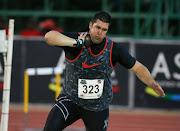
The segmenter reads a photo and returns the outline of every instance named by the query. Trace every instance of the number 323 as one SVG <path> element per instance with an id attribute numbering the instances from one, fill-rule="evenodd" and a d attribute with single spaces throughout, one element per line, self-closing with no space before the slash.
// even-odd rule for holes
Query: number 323
<path id="1" fill-rule="evenodd" d="M 89 93 L 88 94 L 98 93 L 99 91 L 99 85 L 94 85 L 96 86 L 91 85 L 87 86 L 88 85 L 83 85 L 84 88 L 83 93 L 85 94 Z"/>

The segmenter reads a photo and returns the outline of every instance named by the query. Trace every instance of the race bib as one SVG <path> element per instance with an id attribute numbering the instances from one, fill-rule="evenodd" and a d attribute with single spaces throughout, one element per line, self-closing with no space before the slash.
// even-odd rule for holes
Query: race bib
<path id="1" fill-rule="evenodd" d="M 96 99 L 100 98 L 103 92 L 104 82 L 104 80 L 102 79 L 88 80 L 90 79 L 78 79 L 78 97 L 84 99 Z"/>

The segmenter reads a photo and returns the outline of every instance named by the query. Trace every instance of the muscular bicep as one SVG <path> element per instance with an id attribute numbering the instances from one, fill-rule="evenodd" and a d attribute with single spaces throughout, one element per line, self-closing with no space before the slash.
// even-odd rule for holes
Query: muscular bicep
<path id="1" fill-rule="evenodd" d="M 113 65 L 116 61 L 117 62 L 126 68 L 129 69 L 133 67 L 136 61 L 136 59 L 129 54 L 126 48 L 120 45 L 121 44 L 114 43 L 113 50 L 113 55 L 114 57 L 112 58 L 113 62 Z"/>

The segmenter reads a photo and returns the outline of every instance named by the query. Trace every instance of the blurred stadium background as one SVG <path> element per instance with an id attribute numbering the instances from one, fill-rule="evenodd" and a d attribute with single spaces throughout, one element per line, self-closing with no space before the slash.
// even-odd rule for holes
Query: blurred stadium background
<path id="1" fill-rule="evenodd" d="M 162 98 L 155 94 L 152 90 L 137 79 L 133 74 L 129 72 L 120 65 L 117 65 L 114 72 L 112 73 L 114 98 L 111 104 L 111 111 L 108 131 L 162 131 L 179 131 L 180 129 L 180 41 L 180 0 L 98 0 L 94 1 L 90 0 L 52 0 L 35 0 L 37 1 L 21 0 L 16 1 L 0 0 L 0 29 L 7 29 L 9 19 L 15 19 L 15 30 L 12 73 L 12 77 L 10 102 L 9 131 L 41 131 L 44 125 L 46 118 L 55 98 L 57 86 L 59 91 L 63 84 L 63 73 L 59 76 L 54 74 L 40 75 L 36 72 L 41 71 L 46 67 L 64 67 L 64 61 L 63 52 L 61 49 L 49 46 L 45 42 L 43 38 L 44 33 L 51 29 L 59 29 L 65 32 L 73 32 L 86 31 L 88 28 L 88 24 L 92 16 L 96 11 L 103 10 L 108 11 L 112 17 L 112 24 L 107 36 L 111 36 L 113 40 L 125 46 L 134 57 L 148 67 L 155 80 L 157 80 L 166 92 L 166 97 Z M 27 74 L 29 82 L 29 111 L 24 113 L 24 87 L 26 78 L 24 74 L 25 70 Z M 0 54 L 0 102 L 2 102 L 4 64 L 2 54 Z M 65 130 L 80 131 L 84 130 L 84 126 L 81 120 L 80 120 Z M 33 21 L 33 30 L 37 30 L 29 36 L 29 32 L 22 33 L 23 29 L 30 32 L 31 28 L 27 26 Z M 36 73 L 33 76 L 30 72 L 28 75 L 28 70 L 33 68 Z M 58 86 L 57 78 L 62 82 Z"/>

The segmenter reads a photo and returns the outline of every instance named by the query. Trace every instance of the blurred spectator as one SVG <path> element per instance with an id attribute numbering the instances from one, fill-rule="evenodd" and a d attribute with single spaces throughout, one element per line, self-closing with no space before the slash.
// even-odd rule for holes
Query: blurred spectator
<path id="1" fill-rule="evenodd" d="M 6 30 L 6 35 L 8 35 L 8 28 L 5 24 L 5 21 L 2 19 L 0 19 L 0 30 Z"/>
<path id="2" fill-rule="evenodd" d="M 53 30 L 60 32 L 64 32 L 63 31 L 61 28 L 57 27 L 56 28 L 56 23 L 51 19 L 47 19 L 45 20 L 40 23 L 41 33 L 43 35 L 45 35 L 48 31 Z"/>
<path id="3" fill-rule="evenodd" d="M 37 24 L 36 20 L 31 18 L 31 20 L 30 18 L 27 24 L 27 28 L 20 31 L 20 36 L 40 36 L 41 34 L 41 33 L 37 28 Z"/>

